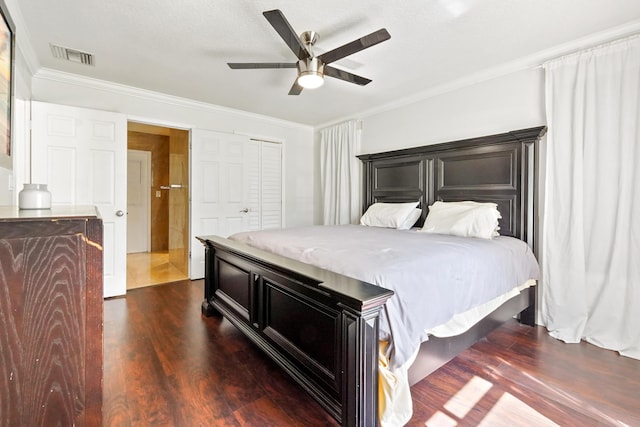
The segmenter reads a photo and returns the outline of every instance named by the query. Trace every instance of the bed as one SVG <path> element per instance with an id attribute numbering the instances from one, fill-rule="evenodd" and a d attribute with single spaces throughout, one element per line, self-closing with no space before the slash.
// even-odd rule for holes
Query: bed
<path id="1" fill-rule="evenodd" d="M 202 308 L 203 315 L 223 315 L 285 370 L 343 426 L 371 426 L 378 424 L 378 354 L 381 311 L 394 292 L 339 273 L 254 247 L 242 242 L 214 236 L 200 236 L 199 240 L 205 245 L 205 293 Z M 364 210 L 376 202 L 418 202 L 423 211 L 416 225 L 421 226 L 427 216 L 427 207 L 437 201 L 472 201 L 496 203 L 501 214 L 500 235 L 516 237 L 535 249 L 537 141 L 545 134 L 544 126 L 502 134 L 388 152 L 358 156 L 363 163 L 364 194 Z M 463 334 L 441 339 L 433 338 L 424 342 L 409 372 L 410 383 L 415 383 L 511 317 L 516 316 L 525 324 L 534 325 L 536 308 L 535 287 L 531 287 L 505 302 Z"/>

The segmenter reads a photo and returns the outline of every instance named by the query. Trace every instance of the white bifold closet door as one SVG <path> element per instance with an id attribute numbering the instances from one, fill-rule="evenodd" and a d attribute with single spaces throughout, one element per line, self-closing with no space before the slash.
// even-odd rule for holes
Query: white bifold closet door
<path id="1" fill-rule="evenodd" d="M 260 229 L 277 229 L 282 227 L 282 144 L 260 141 L 261 157 L 260 172 L 261 216 Z"/>
<path id="2" fill-rule="evenodd" d="M 281 145 L 253 140 L 246 136 L 192 128 L 191 135 L 192 146 L 191 183 L 191 198 L 190 279 L 198 279 L 204 277 L 204 248 L 195 236 L 217 235 L 225 238 L 237 232 L 281 227 L 282 196 Z"/>

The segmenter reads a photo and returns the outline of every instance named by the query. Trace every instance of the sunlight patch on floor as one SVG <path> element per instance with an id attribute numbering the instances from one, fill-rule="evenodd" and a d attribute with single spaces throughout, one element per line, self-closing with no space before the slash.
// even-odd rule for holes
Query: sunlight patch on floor
<path id="1" fill-rule="evenodd" d="M 570 393 L 562 390 L 537 378 L 526 372 L 519 372 L 529 381 L 537 384 L 541 387 L 545 389 L 545 396 L 555 396 L 554 399 L 562 404 L 575 409 L 581 412 L 586 413 L 602 418 L 604 422 L 613 425 L 627 427 L 627 424 L 617 419 L 611 417 L 602 411 Z M 496 377 L 508 377 L 509 373 L 501 371 L 498 366 L 496 374 Z M 519 393 L 526 393 L 516 385 L 511 387 L 512 391 Z M 512 365 L 508 360 L 502 359 L 500 366 L 505 365 L 512 367 Z"/>
<path id="2" fill-rule="evenodd" d="M 424 423 L 426 427 L 453 427 L 464 421 L 467 415 L 487 394 L 493 386 L 491 382 L 477 376 L 475 376 L 443 405 L 443 409 L 433 414 L 429 420 Z M 479 426 L 484 427 L 506 427 L 532 425 L 539 427 L 554 426 L 558 425 L 506 391 L 500 397 L 484 417 Z"/>
<path id="3" fill-rule="evenodd" d="M 471 380 L 450 399 L 444 406 L 445 409 L 460 419 L 463 419 L 467 414 L 491 388 L 492 384 L 488 381 L 476 376 L 474 376 Z"/>
<path id="4" fill-rule="evenodd" d="M 492 408 L 479 425 L 479 427 L 502 427 L 500 426 L 510 427 L 520 425 L 529 425 L 539 427 L 554 426 L 558 425 L 509 393 L 504 393 Z"/>
<path id="5" fill-rule="evenodd" d="M 457 421 L 442 412 L 438 411 L 426 422 L 425 421 L 425 426 L 430 427 L 452 427 L 457 426 Z"/>
<path id="6" fill-rule="evenodd" d="M 436 412 L 425 424 L 425 426 L 432 427 L 448 427 L 457 425 L 457 420 L 463 420 L 470 410 L 474 408 L 479 401 L 483 398 L 493 385 L 492 383 L 478 376 L 475 376 L 442 406 L 449 415 L 441 411 Z"/>

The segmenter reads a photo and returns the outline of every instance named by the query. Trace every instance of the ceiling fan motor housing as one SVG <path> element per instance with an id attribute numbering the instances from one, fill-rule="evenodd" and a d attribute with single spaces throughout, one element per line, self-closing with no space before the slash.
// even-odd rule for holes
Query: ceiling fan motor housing
<path id="1" fill-rule="evenodd" d="M 324 70 L 324 64 L 319 58 L 315 57 L 312 57 L 304 59 L 298 61 L 297 64 L 298 71 L 300 76 L 305 75 L 318 75 L 323 76 Z"/>

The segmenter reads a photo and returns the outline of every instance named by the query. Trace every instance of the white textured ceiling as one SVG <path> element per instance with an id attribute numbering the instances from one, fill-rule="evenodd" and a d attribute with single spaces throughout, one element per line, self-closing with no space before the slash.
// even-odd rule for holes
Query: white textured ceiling
<path id="1" fill-rule="evenodd" d="M 636 28 L 640 18 L 640 0 L 325 0 L 321 1 L 203 0 L 18 0 L 18 5 L 26 27 L 21 35 L 28 38 L 40 67 L 67 72 L 301 123 L 316 126 L 377 109 L 487 72 L 601 32 L 615 33 L 615 28 Z M 296 75 L 296 69 L 256 70 L 230 70 L 225 62 L 295 62 L 295 57 L 264 17 L 262 11 L 280 8 L 296 31 L 314 30 L 319 33 L 318 50 L 327 51 L 384 27 L 392 34 L 389 40 L 336 62 L 334 66 L 374 80 L 363 87 L 326 77 L 324 86 L 315 90 L 304 90 L 300 96 L 287 95 Z M 95 57 L 95 67 L 66 62 L 52 57 L 49 43 L 92 53 Z"/>

